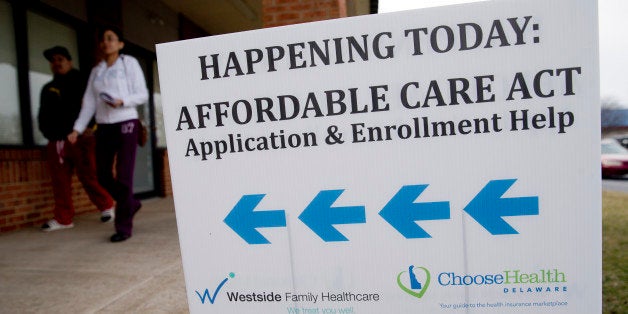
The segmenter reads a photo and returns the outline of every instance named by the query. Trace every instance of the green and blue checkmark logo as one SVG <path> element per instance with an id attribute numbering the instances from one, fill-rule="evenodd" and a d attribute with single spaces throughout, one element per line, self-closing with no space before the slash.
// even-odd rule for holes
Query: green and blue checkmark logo
<path id="1" fill-rule="evenodd" d="M 397 284 L 402 290 L 410 295 L 419 299 L 424 295 L 428 288 L 430 283 L 430 272 L 425 268 L 420 266 L 415 268 L 413 265 L 409 265 L 408 271 L 403 271 L 398 274 L 397 279 Z M 422 270 L 425 274 L 424 278 L 426 278 L 422 284 L 417 278 L 417 270 Z M 402 279 L 407 272 L 407 278 L 409 278 L 409 287 L 404 284 Z"/>
<path id="2" fill-rule="evenodd" d="M 227 277 L 222 280 L 218 285 L 215 290 L 214 289 L 213 295 L 210 295 L 209 289 L 205 289 L 204 293 L 201 294 L 200 292 L 195 290 L 196 293 L 200 300 L 202 304 L 205 304 L 205 300 L 208 300 L 213 305 L 216 300 L 216 298 L 219 292 L 224 285 L 230 278 L 234 278 L 236 273 L 230 272 Z"/>

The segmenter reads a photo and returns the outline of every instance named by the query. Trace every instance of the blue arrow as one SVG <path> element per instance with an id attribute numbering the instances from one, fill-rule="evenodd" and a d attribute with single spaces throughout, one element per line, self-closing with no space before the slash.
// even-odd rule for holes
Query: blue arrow
<path id="1" fill-rule="evenodd" d="M 300 215 L 299 219 L 326 242 L 339 241 L 347 241 L 349 240 L 331 225 L 335 224 L 353 224 L 366 222 L 365 210 L 365 206 L 336 207 L 332 207 L 333 204 L 343 192 L 345 190 L 325 190 L 320 192 L 304 210 Z"/>
<path id="2" fill-rule="evenodd" d="M 254 210 L 266 194 L 258 194 L 256 195 L 244 195 L 229 213 L 224 220 L 226 224 L 249 244 L 266 244 L 270 243 L 265 237 L 256 230 L 256 228 L 263 227 L 286 227 L 286 219 L 284 210 L 261 211 L 255 212 Z"/>
<path id="3" fill-rule="evenodd" d="M 539 215 L 538 197 L 528 197 L 500 198 L 514 183 L 518 179 L 506 179 L 504 180 L 493 180 L 488 183 L 464 209 L 468 214 L 493 235 L 508 234 L 518 234 L 518 232 L 501 217 L 505 216 L 512 216 L 535 215 Z"/>
<path id="4" fill-rule="evenodd" d="M 419 220 L 438 220 L 450 218 L 450 209 L 449 202 L 436 202 L 414 203 L 418 196 L 425 190 L 428 185 L 407 185 L 402 187 L 384 207 L 378 214 L 406 238 L 431 238 L 431 236 L 414 221 Z"/>

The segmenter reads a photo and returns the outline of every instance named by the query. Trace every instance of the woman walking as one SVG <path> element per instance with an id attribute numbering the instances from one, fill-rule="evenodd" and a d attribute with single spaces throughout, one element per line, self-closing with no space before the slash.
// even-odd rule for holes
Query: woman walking
<path id="1" fill-rule="evenodd" d="M 76 139 L 85 129 L 94 115 L 97 123 L 96 140 L 96 157 L 98 181 L 113 197 L 116 201 L 115 224 L 116 233 L 111 236 L 111 242 L 117 242 L 124 241 L 132 236 L 133 218 L 142 205 L 138 200 L 134 198 L 133 187 L 133 180 L 136 152 L 139 133 L 141 128 L 136 107 L 145 104 L 148 100 L 148 92 L 144 76 L 138 61 L 129 55 L 120 54 L 120 50 L 124 47 L 124 41 L 121 33 L 117 28 L 110 27 L 102 30 L 99 34 L 99 47 L 104 59 L 92 69 L 83 99 L 82 109 L 74 125 L 74 130 L 68 137 L 69 142 L 74 143 Z M 112 172 L 115 159 L 115 178 Z"/>

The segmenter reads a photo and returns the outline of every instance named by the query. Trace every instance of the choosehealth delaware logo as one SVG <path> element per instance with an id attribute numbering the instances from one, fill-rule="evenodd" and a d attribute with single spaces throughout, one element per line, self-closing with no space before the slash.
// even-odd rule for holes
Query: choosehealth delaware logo
<path id="1" fill-rule="evenodd" d="M 408 271 L 404 271 L 400 272 L 397 276 L 397 283 L 400 288 L 405 292 L 412 296 L 420 299 L 424 295 L 428 288 L 430 283 L 431 278 L 429 270 L 421 266 L 417 267 L 411 265 L 408 267 Z"/>
<path id="2" fill-rule="evenodd" d="M 471 287 L 495 287 L 505 294 L 533 294 L 550 293 L 554 294 L 567 292 L 567 277 L 565 273 L 556 268 L 550 269 L 542 269 L 532 272 L 527 272 L 516 269 L 505 270 L 500 272 L 480 274 L 469 274 L 450 271 L 438 272 L 433 279 L 430 272 L 426 267 L 410 265 L 407 270 L 401 271 L 397 276 L 397 284 L 401 290 L 415 298 L 421 299 L 426 292 L 432 280 L 442 288 Z"/>

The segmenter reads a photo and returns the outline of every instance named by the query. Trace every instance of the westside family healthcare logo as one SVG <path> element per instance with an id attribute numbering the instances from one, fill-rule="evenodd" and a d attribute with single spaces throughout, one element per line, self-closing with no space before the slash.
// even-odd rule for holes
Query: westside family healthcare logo
<path id="1" fill-rule="evenodd" d="M 213 293 L 214 294 L 210 296 L 210 294 L 209 289 L 206 288 L 203 294 L 202 294 L 195 290 L 195 292 L 199 298 L 202 304 L 205 304 L 206 299 L 207 300 L 213 305 L 216 300 L 216 298 L 218 294 L 221 289 L 230 278 L 234 278 L 236 273 L 230 272 L 228 276 L 221 281 L 215 289 Z"/>
<path id="2" fill-rule="evenodd" d="M 275 291 L 231 291 L 227 290 L 224 294 L 226 297 L 225 301 L 229 303 L 260 303 L 301 302 L 314 304 L 318 302 L 338 302 L 342 303 L 349 302 L 380 302 L 380 294 L 376 292 L 360 291 L 303 291 L 299 292 L 291 291 L 285 291 L 281 292 Z M 199 300 L 203 305 L 208 301 L 213 305 L 217 300 L 218 295 L 229 279 L 235 278 L 235 273 L 231 272 L 228 276 L 221 281 L 212 292 L 207 288 L 202 292 L 194 290 Z M 338 309 L 339 313 L 347 309 Z"/>

